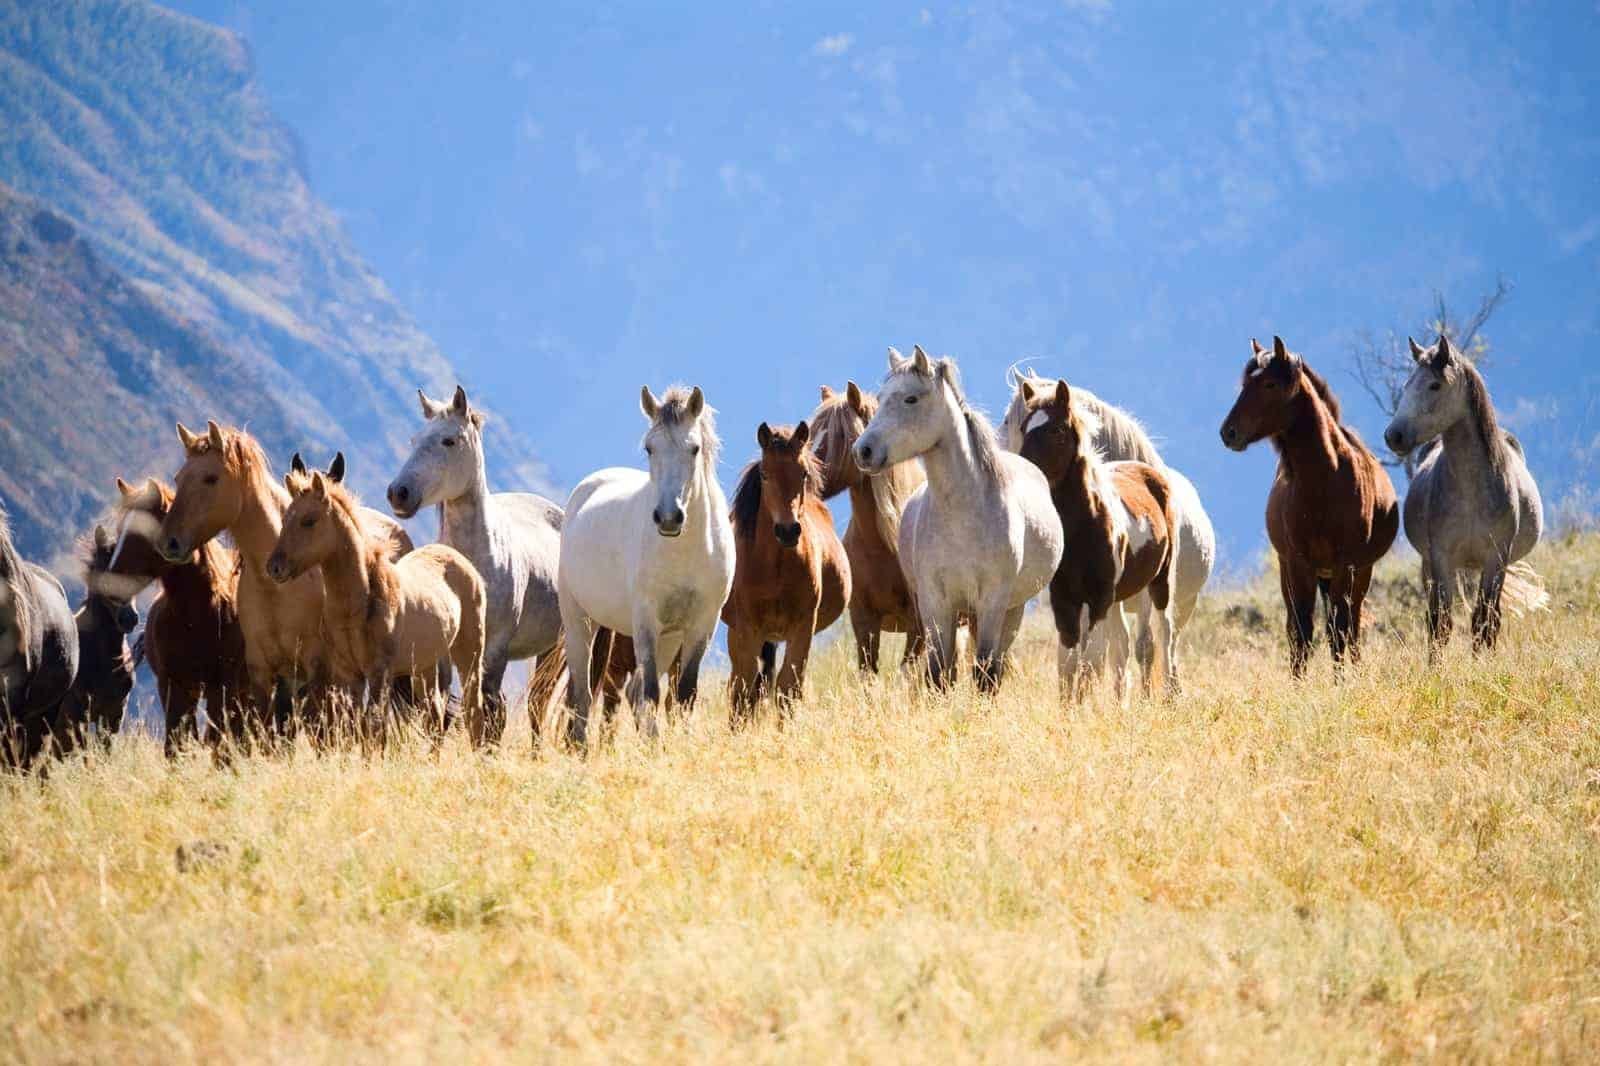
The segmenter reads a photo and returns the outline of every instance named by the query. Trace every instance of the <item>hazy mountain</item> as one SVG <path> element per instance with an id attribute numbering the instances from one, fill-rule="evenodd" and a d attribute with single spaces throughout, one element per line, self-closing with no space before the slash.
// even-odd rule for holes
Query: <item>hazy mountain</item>
<path id="1" fill-rule="evenodd" d="M 294 135 L 272 115 L 255 83 L 249 51 L 241 39 L 226 30 L 134 0 L 0 1 L 0 180 L 28 199 L 5 193 L 0 229 L 0 486 L 29 553 L 49 558 L 110 498 L 112 474 L 170 473 L 179 460 L 171 422 L 215 418 L 246 424 L 283 463 L 296 447 L 323 461 L 337 447 L 349 454 L 352 480 L 372 495 L 391 477 L 419 418 L 413 391 L 420 385 L 442 394 L 456 381 L 453 369 L 353 250 L 336 216 L 313 195 Z M 526 445 L 491 422 L 491 475 L 499 486 L 537 486 L 543 470 Z"/>

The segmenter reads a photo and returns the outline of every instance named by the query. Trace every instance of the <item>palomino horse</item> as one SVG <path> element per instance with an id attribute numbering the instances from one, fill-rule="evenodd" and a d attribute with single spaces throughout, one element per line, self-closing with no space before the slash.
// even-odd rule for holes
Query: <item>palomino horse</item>
<path id="1" fill-rule="evenodd" d="M 289 584 L 317 567 L 322 571 L 325 653 L 334 683 L 369 701 L 368 710 L 377 712 L 379 737 L 388 720 L 394 678 L 409 677 L 417 700 L 436 706 L 445 693 L 439 692 L 440 663 L 449 660 L 461 678 L 463 711 L 474 748 L 486 740 L 481 680 L 486 634 L 486 594 L 484 581 L 463 554 L 445 544 L 430 544 L 391 562 L 389 546 L 369 535 L 358 502 L 341 484 L 343 469 L 337 471 L 289 472 L 284 483 L 292 501 L 283 517 L 282 530 L 264 570 L 278 584 Z M 442 712 L 429 717 L 441 723 Z"/>
<path id="2" fill-rule="evenodd" d="M 568 738 L 580 747 L 586 743 L 593 693 L 589 683 L 591 644 L 598 626 L 632 638 L 642 678 L 635 719 L 646 737 L 657 737 L 655 706 L 660 702 L 662 672 L 682 654 L 675 693 L 680 703 L 691 704 L 696 694 L 700 665 L 733 582 L 736 549 L 726 501 L 715 475 L 718 446 L 713 413 L 700 390 L 674 386 L 659 400 L 645 387 L 640 390 L 641 408 L 650 425 L 643 440 L 650 471 L 610 467 L 587 477 L 573 492 L 567 506 L 559 572 L 560 603 L 571 678 Z"/>
<path id="3" fill-rule="evenodd" d="M 1153 627 L 1165 657 L 1168 695 L 1176 692 L 1176 519 L 1168 479 L 1158 467 L 1138 461 L 1104 462 L 1094 446 L 1094 417 L 1079 409 L 1073 391 L 1061 380 L 1046 392 L 1033 391 L 1020 453 L 1043 471 L 1065 534 L 1065 552 L 1050 585 L 1050 602 L 1059 636 L 1058 663 L 1063 696 L 1077 697 L 1082 677 L 1082 647 L 1090 632 L 1102 623 L 1114 606 L 1139 596 L 1141 621 L 1147 630 Z M 1109 626 L 1113 673 L 1119 698 L 1123 695 L 1128 651 L 1127 632 L 1119 613 Z"/>
<path id="4" fill-rule="evenodd" d="M 128 698 L 134 684 L 134 664 L 126 638 L 138 626 L 139 614 L 131 603 L 114 595 L 120 583 L 105 577 L 115 550 L 115 538 L 103 525 L 96 525 L 92 538 L 82 545 L 86 597 L 75 615 L 79 646 L 79 668 L 73 685 L 63 702 L 59 716 L 58 741 L 66 751 L 85 738 L 90 725 L 94 727 L 98 739 L 104 742 L 121 730 Z"/>
<path id="5" fill-rule="evenodd" d="M 1400 455 L 1438 439 L 1440 443 L 1424 456 L 1410 484 L 1404 507 L 1405 536 L 1421 555 L 1423 583 L 1429 597 L 1427 619 L 1434 652 L 1449 641 L 1458 571 L 1480 571 L 1478 600 L 1473 613 L 1473 649 L 1493 648 L 1500 630 L 1502 593 L 1518 608 L 1543 605 L 1544 595 L 1531 569 L 1520 563 L 1534 548 L 1542 534 L 1542 498 L 1516 439 L 1500 430 L 1486 385 L 1476 368 L 1441 336 L 1434 347 L 1425 349 L 1410 339 L 1410 348 L 1417 365 L 1407 381 L 1396 412 L 1385 433 L 1385 442 Z"/>
<path id="6" fill-rule="evenodd" d="M 60 582 L 42 567 L 22 560 L 13 545 L 8 516 L 0 507 L 0 764 L 24 769 L 39 755 L 50 739 L 60 705 L 75 680 L 79 663 L 79 642 L 72 611 Z"/>
<path id="7" fill-rule="evenodd" d="M 1191 481 L 1164 461 L 1141 424 L 1126 411 L 1107 402 L 1081 386 L 1071 388 L 1072 404 L 1092 429 L 1091 444 L 1106 462 L 1138 461 L 1161 469 L 1171 489 L 1171 504 L 1177 528 L 1175 567 L 1176 628 L 1180 633 L 1187 624 L 1212 571 L 1217 554 L 1214 528 Z M 1012 395 L 999 435 L 1006 449 L 1020 453 L 1028 413 L 1036 397 L 1050 393 L 1056 383 L 1014 365 L 1006 376 Z M 1153 675 L 1156 643 L 1148 627 L 1141 626 L 1135 648 L 1147 687 Z M 1098 630 L 1091 635 L 1089 659 L 1100 658 L 1096 645 L 1104 643 Z M 1148 606 L 1143 595 L 1134 601 L 1134 609 L 1144 615 Z"/>
<path id="8" fill-rule="evenodd" d="M 198 710 L 203 702 L 209 727 L 205 740 L 214 744 L 227 732 L 236 742 L 245 740 L 245 701 L 249 687 L 244 638 L 237 611 L 239 557 L 214 537 L 194 549 L 183 563 L 168 562 L 155 546 L 159 531 L 172 505 L 174 489 L 152 478 L 137 488 L 118 478 L 118 526 L 114 552 L 100 584 L 116 597 L 129 602 L 152 582 L 159 582 L 159 594 L 149 608 L 137 650 L 154 674 L 165 717 L 165 750 L 171 757 L 199 726 Z"/>
<path id="9" fill-rule="evenodd" d="M 975 619 L 976 649 L 975 679 L 982 690 L 993 690 L 1002 678 L 1005 656 L 1016 635 L 1028 600 L 1042 591 L 1061 561 L 1064 534 L 1044 477 L 1034 465 L 999 448 L 989 423 L 965 402 L 955 362 L 947 357 L 934 362 L 918 345 L 909 359 L 889 349 L 889 371 L 879 395 L 879 409 L 852 450 L 857 462 L 870 477 L 896 463 L 920 457 L 928 480 L 907 502 L 899 538 L 900 555 L 914 593 L 928 643 L 930 681 L 943 688 L 953 681 L 957 619 L 965 614 Z"/>
<path id="10" fill-rule="evenodd" d="M 543 497 L 527 493 L 492 493 L 488 490 L 483 437 L 484 413 L 470 406 L 465 390 L 458 385 L 450 402 L 437 402 L 418 390 L 425 423 L 412 441 L 412 454 L 388 487 L 387 497 L 392 513 L 407 520 L 428 507 L 438 507 L 440 540 L 468 558 L 487 583 L 487 637 L 483 675 L 485 708 L 491 734 L 497 738 L 506 720 L 501 686 L 508 662 L 561 654 L 561 620 L 556 584 L 563 519 L 561 507 Z M 537 696 L 530 704 L 536 738 L 540 727 Z M 537 675 L 558 676 L 541 660 Z"/>
<path id="11" fill-rule="evenodd" d="M 1261 438 L 1269 438 L 1280 459 L 1266 510 L 1267 534 L 1279 558 L 1280 586 L 1287 613 L 1292 672 L 1298 677 L 1304 672 L 1313 636 L 1313 619 L 1319 587 L 1324 598 L 1330 653 L 1337 667 L 1348 651 L 1352 661 L 1358 660 L 1362 603 L 1370 584 L 1373 566 L 1389 550 L 1397 533 L 1399 518 L 1395 492 L 1387 473 L 1352 428 L 1342 425 L 1339 402 L 1326 382 L 1276 336 L 1270 353 L 1252 339 L 1253 354 L 1244 369 L 1240 394 L 1220 429 L 1222 440 L 1231 450 L 1242 451 Z"/>
<path id="12" fill-rule="evenodd" d="M 843 394 L 822 385 L 821 403 L 812 416 L 813 449 L 821 471 L 821 494 L 824 501 L 848 489 L 851 513 L 843 539 L 851 573 L 850 620 L 856 643 L 858 667 L 873 674 L 878 670 L 881 635 L 887 631 L 907 634 L 902 663 L 906 665 L 924 654 L 923 632 L 899 555 L 899 534 L 905 501 L 927 480 L 919 463 L 911 459 L 868 477 L 853 460 L 852 449 L 879 406 L 876 397 L 849 381 Z"/>
<path id="13" fill-rule="evenodd" d="M 769 683 L 784 704 L 800 695 L 813 636 L 837 620 L 851 596 L 851 568 L 827 506 L 821 499 L 818 463 L 809 448 L 810 429 L 804 420 L 793 428 L 758 426 L 759 458 L 747 466 L 735 491 L 732 511 L 737 557 L 733 586 L 721 617 L 728 627 L 728 645 L 731 662 L 730 697 L 735 718 L 747 714 Z M 773 679 L 777 641 L 785 644 L 783 667 Z"/>
<path id="14" fill-rule="evenodd" d="M 284 683 L 283 698 L 300 685 L 318 686 L 327 679 L 322 642 L 322 582 L 319 574 L 307 573 L 284 585 L 267 578 L 263 566 L 276 545 L 289 499 L 256 439 L 238 429 L 224 430 L 212 421 L 204 434 L 191 433 L 181 424 L 176 428 L 187 457 L 177 476 L 175 498 L 157 536 L 157 547 L 168 562 L 188 562 L 194 550 L 225 530 L 231 531 L 241 557 L 237 606 L 245 642 L 251 704 L 263 715 L 278 683 Z M 393 520 L 363 508 L 362 524 L 372 537 L 398 555 L 410 549 L 409 539 Z M 283 732 L 292 726 L 292 703 L 288 697 L 275 700 L 273 728 Z"/>

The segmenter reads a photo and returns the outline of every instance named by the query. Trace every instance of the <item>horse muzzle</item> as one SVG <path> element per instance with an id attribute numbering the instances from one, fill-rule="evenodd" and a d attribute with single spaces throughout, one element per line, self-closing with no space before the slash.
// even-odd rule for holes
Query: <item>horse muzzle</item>
<path id="1" fill-rule="evenodd" d="M 685 518 L 683 510 L 679 507 L 674 507 L 669 511 L 659 507 L 652 511 L 652 518 L 659 534 L 664 537 L 675 538 L 681 534 Z"/>
<path id="2" fill-rule="evenodd" d="M 1225 422 L 1221 427 L 1220 436 L 1225 447 L 1237 452 L 1243 452 L 1248 447 L 1248 442 L 1243 433 L 1232 422 Z"/>
<path id="3" fill-rule="evenodd" d="M 882 471 L 886 467 L 887 450 L 876 448 L 864 440 L 859 440 L 852 450 L 852 455 L 858 468 L 868 475 L 874 475 Z"/>
<path id="4" fill-rule="evenodd" d="M 797 522 L 792 524 L 774 524 L 774 534 L 777 541 L 782 547 L 793 548 L 798 546 L 801 536 L 801 524 Z"/>
<path id="5" fill-rule="evenodd" d="M 1412 444 L 1409 432 L 1397 423 L 1392 423 L 1384 432 L 1383 438 L 1387 446 L 1396 454 L 1405 455 L 1411 450 Z"/>
<path id="6" fill-rule="evenodd" d="M 159 554 L 166 562 L 180 564 L 189 561 L 192 554 L 192 548 L 175 536 L 169 535 L 158 539 L 157 549 Z"/>
<path id="7" fill-rule="evenodd" d="M 386 496 L 392 512 L 401 519 L 409 519 L 415 515 L 419 507 L 420 497 L 416 494 L 406 485 L 398 481 L 388 486 Z"/>
<path id="8" fill-rule="evenodd" d="M 287 582 L 296 576 L 286 557 L 276 551 L 268 560 L 265 566 L 265 571 L 268 577 L 277 583 L 282 584 Z"/>

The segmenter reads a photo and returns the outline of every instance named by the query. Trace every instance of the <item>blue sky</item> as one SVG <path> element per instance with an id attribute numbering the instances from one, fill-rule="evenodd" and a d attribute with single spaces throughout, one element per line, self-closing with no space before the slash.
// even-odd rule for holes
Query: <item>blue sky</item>
<path id="1" fill-rule="evenodd" d="M 545 4 L 192 0 L 174 6 L 245 33 L 273 107 L 303 138 L 314 189 L 340 212 L 361 251 L 462 370 L 468 387 L 532 439 L 563 489 L 597 466 L 637 462 L 639 383 L 700 382 L 721 414 L 730 484 L 761 420 L 792 421 L 811 411 L 819 383 L 877 382 L 888 343 L 956 355 L 981 406 L 1002 407 L 1004 366 L 1022 357 L 1135 410 L 1199 487 L 1235 566 L 1258 553 L 1271 453 L 1228 454 L 1216 440 L 1252 337 L 1280 333 L 1332 379 L 1371 442 L 1382 424 L 1346 373 L 1350 344 L 1361 330 L 1421 329 L 1435 288 L 1465 309 L 1503 273 L 1517 289 L 1492 324 L 1491 390 L 1527 442 L 1549 496 L 1595 479 L 1600 449 L 1600 10 L 1594 3 L 1158 5 L 1082 0 L 1041 4 Z"/>

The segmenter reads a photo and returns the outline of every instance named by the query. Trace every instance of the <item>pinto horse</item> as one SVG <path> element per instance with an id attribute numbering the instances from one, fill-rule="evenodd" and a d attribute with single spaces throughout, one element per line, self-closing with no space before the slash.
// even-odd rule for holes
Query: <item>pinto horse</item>
<path id="1" fill-rule="evenodd" d="M 884 632 L 907 634 L 901 665 L 913 663 L 925 653 L 924 635 L 899 553 L 899 532 L 906 501 L 927 480 L 919 463 L 913 460 L 891 465 L 880 473 L 867 476 L 855 462 L 851 451 L 878 408 L 877 398 L 850 380 L 842 393 L 821 385 L 821 402 L 811 417 L 812 447 L 820 469 L 820 495 L 825 501 L 847 490 L 852 511 L 842 541 L 851 571 L 850 622 L 856 644 L 858 668 L 867 673 L 878 672 L 881 639 Z"/>
<path id="2" fill-rule="evenodd" d="M 280 536 L 265 565 L 266 576 L 284 586 L 320 567 L 323 588 L 322 619 L 325 630 L 325 654 L 333 682 L 359 698 L 364 688 L 369 711 L 376 711 L 378 736 L 387 724 L 394 678 L 408 676 L 418 699 L 437 705 L 441 662 L 449 660 L 461 678 L 463 712 L 474 748 L 486 739 L 481 677 L 486 636 L 486 595 L 484 581 L 464 555 L 445 544 L 430 544 L 391 562 L 389 545 L 369 535 L 358 501 L 342 484 L 342 467 L 336 471 L 289 472 L 284 481 L 291 501 L 284 515 Z M 429 717 L 440 724 L 442 713 Z"/>
<path id="3" fill-rule="evenodd" d="M 238 615 L 239 558 L 216 538 L 197 546 L 183 563 L 171 563 L 156 548 L 156 537 L 172 505 L 175 490 L 151 477 L 138 488 L 118 478 L 118 523 L 113 554 L 99 582 L 119 598 L 129 602 L 151 583 L 159 583 L 159 592 L 148 611 L 136 649 L 154 674 L 165 720 L 165 751 L 170 757 L 198 730 L 201 704 L 209 727 L 203 740 L 214 745 L 226 734 L 239 743 L 246 739 L 245 703 L 249 687 L 244 638 Z"/>
<path id="4" fill-rule="evenodd" d="M 947 357 L 934 361 L 918 345 L 909 359 L 889 349 L 889 368 L 876 413 L 853 448 L 854 459 L 869 476 L 898 463 L 920 457 L 928 480 L 908 501 L 899 536 L 900 552 L 928 641 L 929 680 L 938 688 L 953 682 L 958 618 L 972 617 L 976 649 L 975 680 L 981 691 L 992 691 L 1000 685 L 1008 651 L 1017 634 L 1028 601 L 1042 591 L 1059 565 L 1063 549 L 1062 524 L 1051 502 L 1048 483 L 1034 465 L 999 447 L 989 422 L 966 402 L 954 361 Z"/>
<path id="5" fill-rule="evenodd" d="M 1067 382 L 1059 380 L 1047 390 L 1032 389 L 1019 453 L 1043 471 L 1064 531 L 1065 551 L 1050 584 L 1050 602 L 1059 638 L 1058 666 L 1063 697 L 1077 697 L 1082 680 L 1083 647 L 1092 630 L 1108 621 L 1113 676 L 1119 698 L 1123 695 L 1129 648 L 1128 633 L 1120 604 L 1137 598 L 1143 629 L 1150 630 L 1164 653 L 1168 695 L 1177 691 L 1177 520 L 1171 484 L 1161 469 L 1139 461 L 1104 462 L 1095 446 L 1096 420 L 1076 403 Z"/>
<path id="6" fill-rule="evenodd" d="M 1493 647 L 1500 631 L 1503 595 L 1516 610 L 1541 606 L 1546 598 L 1536 576 L 1523 560 L 1539 542 L 1543 526 L 1542 499 L 1517 440 L 1500 429 L 1486 385 L 1476 368 L 1443 337 L 1427 350 L 1408 338 L 1416 366 L 1405 385 L 1394 417 L 1385 433 L 1386 443 L 1400 455 L 1438 441 L 1423 457 L 1410 483 L 1404 506 L 1405 535 L 1421 556 L 1423 583 L 1429 598 L 1427 614 L 1431 656 L 1449 641 L 1458 571 L 1475 569 L 1480 575 L 1478 597 L 1471 620 L 1474 651 Z"/>
<path id="7" fill-rule="evenodd" d="M 1243 371 L 1240 395 L 1220 428 L 1222 442 L 1240 453 L 1257 440 L 1268 438 L 1280 457 L 1265 517 L 1269 538 L 1278 556 L 1281 591 L 1287 613 L 1291 668 L 1296 677 L 1304 673 L 1313 637 L 1313 619 L 1319 588 L 1324 601 L 1330 652 L 1336 667 L 1348 656 L 1358 662 L 1362 604 L 1370 584 L 1373 567 L 1391 547 L 1400 525 L 1396 494 L 1388 474 L 1352 428 L 1342 424 L 1340 405 L 1328 384 L 1278 337 L 1270 352 L 1251 339 L 1253 353 Z"/>
<path id="8" fill-rule="evenodd" d="M 761 456 L 746 467 L 735 490 L 732 513 L 737 558 L 732 589 L 721 615 L 728 628 L 728 645 L 732 669 L 729 692 L 735 720 L 747 715 L 769 685 L 785 705 L 800 695 L 813 636 L 837 620 L 851 596 L 851 568 L 827 506 L 821 499 L 818 463 L 809 448 L 810 428 L 804 420 L 794 427 L 771 427 L 763 421 L 756 434 Z M 777 641 L 785 644 L 783 665 L 774 678 Z"/>

